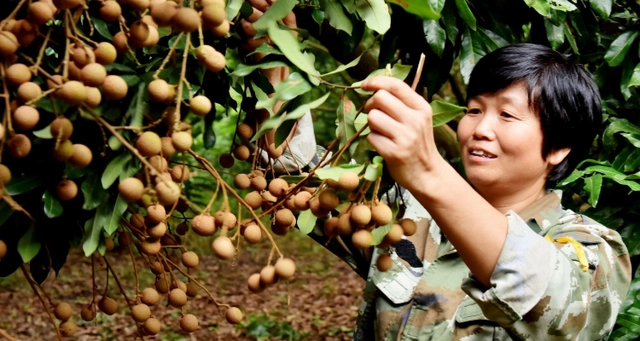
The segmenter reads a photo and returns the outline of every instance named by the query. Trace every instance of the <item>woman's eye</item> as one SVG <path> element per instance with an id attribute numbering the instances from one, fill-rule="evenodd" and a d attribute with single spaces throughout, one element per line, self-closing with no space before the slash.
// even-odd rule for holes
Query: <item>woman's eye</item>
<path id="1" fill-rule="evenodd" d="M 511 118 L 514 117 L 510 114 L 506 112 L 502 112 L 501 115 L 503 117 L 507 118 Z"/>
<path id="2" fill-rule="evenodd" d="M 480 109 L 476 108 L 471 108 L 466 111 L 466 114 L 478 114 L 480 113 Z"/>

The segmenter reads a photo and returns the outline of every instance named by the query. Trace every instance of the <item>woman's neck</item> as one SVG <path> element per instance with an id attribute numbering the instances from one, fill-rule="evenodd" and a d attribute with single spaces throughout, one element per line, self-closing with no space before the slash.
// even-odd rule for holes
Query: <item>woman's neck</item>
<path id="1" fill-rule="evenodd" d="M 527 190 L 522 190 L 515 192 L 505 194 L 505 191 L 484 191 L 478 190 L 478 193 L 494 207 L 503 214 L 512 209 L 515 213 L 519 212 L 546 194 L 546 190 L 544 186 L 540 187 L 535 186 Z"/>

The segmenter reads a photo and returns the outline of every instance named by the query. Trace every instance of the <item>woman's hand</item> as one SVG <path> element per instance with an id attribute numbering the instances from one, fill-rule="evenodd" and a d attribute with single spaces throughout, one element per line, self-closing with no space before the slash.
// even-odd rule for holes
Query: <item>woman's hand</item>
<path id="1" fill-rule="evenodd" d="M 428 102 L 402 81 L 395 78 L 379 76 L 365 81 L 362 85 L 363 90 L 375 91 L 374 95 L 366 102 L 364 110 L 368 112 L 368 121 L 371 132 L 368 136 L 368 141 L 385 160 L 385 165 L 396 182 L 410 190 L 415 187 L 418 179 L 423 178 L 429 178 L 428 173 L 437 173 L 445 161 L 439 153 L 434 140 L 432 124 L 432 109 Z"/>

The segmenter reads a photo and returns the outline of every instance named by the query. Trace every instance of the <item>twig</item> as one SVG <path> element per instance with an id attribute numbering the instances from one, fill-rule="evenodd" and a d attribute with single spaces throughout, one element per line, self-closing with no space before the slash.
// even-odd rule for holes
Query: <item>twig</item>
<path id="1" fill-rule="evenodd" d="M 105 256 L 103 258 L 107 267 L 107 268 L 111 273 L 115 281 L 129 308 L 131 312 L 132 310 L 131 302 L 127 296 L 125 291 L 121 284 L 119 279 Z M 144 335 L 139 325 L 136 322 L 136 326 L 138 330 L 139 335 L 143 341 L 144 339 Z"/>
<path id="2" fill-rule="evenodd" d="M 176 105 L 174 113 L 173 132 L 177 132 L 179 128 L 180 118 L 180 107 L 182 102 L 184 81 L 186 78 L 186 68 L 188 59 L 190 42 L 191 33 L 187 33 L 186 38 L 181 69 L 180 79 L 178 85 L 176 99 Z"/>
<path id="3" fill-rule="evenodd" d="M 21 264 L 20 267 L 24 275 L 31 287 L 33 291 L 39 299 L 45 310 L 51 322 L 54 327 L 58 341 L 62 341 L 63 340 L 59 329 L 52 315 L 48 305 L 47 305 L 37 289 L 36 286 L 37 283 L 34 284 L 35 281 L 28 272 L 23 264 Z"/>

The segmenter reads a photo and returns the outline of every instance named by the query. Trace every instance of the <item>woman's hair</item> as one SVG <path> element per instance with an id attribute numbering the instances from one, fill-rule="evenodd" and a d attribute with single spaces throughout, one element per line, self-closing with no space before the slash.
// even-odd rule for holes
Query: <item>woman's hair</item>
<path id="1" fill-rule="evenodd" d="M 579 162 L 587 156 L 602 119 L 601 99 L 596 85 L 586 68 L 571 61 L 561 54 L 545 46 L 533 44 L 516 44 L 497 49 L 481 58 L 471 73 L 467 91 L 467 100 L 483 94 L 491 94 L 517 83 L 524 84 L 528 93 L 529 105 L 539 118 L 541 122 L 543 137 L 542 155 L 545 160 L 551 151 L 569 147 L 571 151 L 563 161 L 552 169 L 547 177 L 546 187 L 554 187 L 556 183 L 570 174 Z"/>

